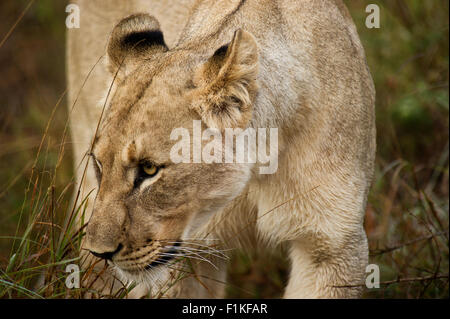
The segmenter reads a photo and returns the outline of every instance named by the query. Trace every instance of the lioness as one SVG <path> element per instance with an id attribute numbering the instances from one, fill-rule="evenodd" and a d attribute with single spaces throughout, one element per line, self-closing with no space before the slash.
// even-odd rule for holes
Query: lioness
<path id="1" fill-rule="evenodd" d="M 84 182 L 86 191 L 98 189 L 88 225 L 84 247 L 96 256 L 106 259 L 126 279 L 142 282 L 154 292 L 161 291 L 171 297 L 223 297 L 226 263 L 222 257 L 226 249 L 238 247 L 275 247 L 282 243 L 289 245 L 291 268 L 284 298 L 343 298 L 360 296 L 361 287 L 339 287 L 363 284 L 368 255 L 367 241 L 363 226 L 365 208 L 374 168 L 375 144 L 374 87 L 357 32 L 348 11 L 340 0 L 125 1 L 90 1 L 81 1 L 81 29 L 69 31 L 69 66 L 70 102 L 74 102 L 88 70 L 102 52 L 102 46 L 107 40 L 105 66 L 97 66 L 81 93 L 71 119 L 76 158 L 78 163 L 89 148 L 89 141 L 95 137 L 91 154 L 93 165 Z M 186 128 L 192 134 L 194 121 L 201 121 L 203 127 L 223 132 L 228 128 L 278 128 L 278 169 L 272 174 L 260 174 L 261 163 L 175 163 L 170 156 L 174 143 L 172 133 L 175 128 Z M 97 132 L 96 127 L 106 98 L 106 107 Z"/>

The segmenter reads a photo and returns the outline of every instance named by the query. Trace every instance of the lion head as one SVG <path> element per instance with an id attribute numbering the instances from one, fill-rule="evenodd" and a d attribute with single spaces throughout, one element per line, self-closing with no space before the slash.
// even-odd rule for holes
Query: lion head
<path id="1" fill-rule="evenodd" d="M 184 240 L 198 235 L 214 213 L 220 210 L 242 192 L 251 177 L 254 164 L 220 163 L 197 163 L 190 153 L 190 162 L 175 163 L 171 159 L 174 141 L 171 135 L 175 128 L 185 128 L 192 134 L 194 121 L 201 121 L 203 127 L 221 131 L 226 128 L 246 128 L 249 124 L 257 91 L 258 49 L 253 36 L 242 30 L 237 30 L 229 43 L 213 48 L 205 39 L 168 49 L 158 23 L 152 16 L 139 14 L 126 18 L 116 25 L 111 35 L 107 50 L 108 65 L 115 79 L 115 87 L 93 145 L 92 156 L 98 182 L 98 191 L 92 216 L 88 224 L 85 247 L 95 255 L 107 259 L 127 276 L 134 278 L 142 274 L 167 268 L 174 256 L 183 255 Z M 192 138 L 189 146 L 194 147 Z"/>

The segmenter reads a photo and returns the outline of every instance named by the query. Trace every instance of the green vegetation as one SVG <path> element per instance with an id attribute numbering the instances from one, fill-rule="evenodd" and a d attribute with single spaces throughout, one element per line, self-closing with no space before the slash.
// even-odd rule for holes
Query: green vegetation
<path id="1" fill-rule="evenodd" d="M 380 1 L 346 0 L 347 4 L 358 28 L 377 90 L 377 105 L 378 154 L 376 165 L 376 176 L 369 200 L 365 223 L 371 251 L 371 262 L 380 265 L 382 288 L 368 290 L 365 296 L 373 298 L 448 298 L 449 242 L 448 237 L 449 215 L 449 160 L 448 19 L 449 1 L 431 1 L 411 0 Z M 69 134 L 66 130 L 67 112 L 65 97 L 64 63 L 65 3 L 61 1 L 42 0 L 35 1 L 0 49 L 0 64 L 2 71 L 0 82 L 0 218 L 0 298 L 48 298 L 81 297 L 82 291 L 65 289 L 65 264 L 80 262 L 78 254 L 82 232 L 72 234 L 73 224 L 65 224 L 63 216 L 82 214 L 85 202 L 81 198 L 75 206 L 71 201 L 74 186 Z M 279 254 L 268 261 L 261 255 L 249 256 L 238 251 L 234 254 L 229 269 L 228 297 L 281 297 L 289 269 L 285 251 L 281 249 Z M 29 0 L 0 2 L 0 42 L 8 32 L 29 2 Z M 366 16 L 365 5 L 378 2 L 381 10 L 381 29 L 367 29 L 364 24 Z M 35 289 L 39 277 L 46 283 Z M 115 297 L 122 297 L 127 291 L 121 290 Z"/>

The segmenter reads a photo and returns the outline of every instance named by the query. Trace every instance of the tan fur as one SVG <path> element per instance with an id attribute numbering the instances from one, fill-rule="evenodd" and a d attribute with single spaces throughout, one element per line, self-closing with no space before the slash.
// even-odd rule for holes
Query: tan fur
<path id="1" fill-rule="evenodd" d="M 285 298 L 343 298 L 360 296 L 361 289 L 333 287 L 363 283 L 368 256 L 366 236 L 363 227 L 366 200 L 372 178 L 375 152 L 374 87 L 365 61 L 364 52 L 350 16 L 340 0 L 252 0 L 240 1 L 187 0 L 159 11 L 162 1 L 146 1 L 155 4 L 153 12 L 139 0 L 110 11 L 104 9 L 97 18 L 92 10 L 82 11 L 81 30 L 69 32 L 68 47 L 70 102 L 74 100 L 89 67 L 108 48 L 106 63 L 91 78 L 83 91 L 71 119 L 76 161 L 80 161 L 94 132 L 101 107 L 97 103 L 105 94 L 113 76 L 107 73 L 108 66 L 117 76 L 93 151 L 101 166 L 101 177 L 97 181 L 91 171 L 84 186 L 86 191 L 99 187 L 92 216 L 88 224 L 85 248 L 97 253 L 114 252 L 120 244 L 124 247 L 113 257 L 113 262 L 128 279 L 144 279 L 154 292 L 166 284 L 175 272 L 166 266 L 159 266 L 149 277 L 139 270 L 157 259 L 171 241 L 181 239 L 188 242 L 198 238 L 219 239 L 219 248 L 255 245 L 258 250 L 262 245 L 273 247 L 286 242 L 290 247 L 291 272 L 285 294 Z M 270 175 L 258 174 L 258 164 L 174 164 L 169 159 L 172 129 L 182 127 L 192 130 L 193 120 L 202 120 L 204 127 L 278 128 L 279 160 L 277 173 Z M 218 269 L 205 262 L 193 261 L 195 276 L 177 281 L 165 295 L 183 297 L 222 297 L 226 264 L 220 259 L 211 259 Z M 168 47 L 121 46 L 123 37 L 147 25 L 150 31 L 158 27 L 158 20 Z M 135 190 L 134 181 L 141 160 L 149 160 L 163 167 L 157 175 Z M 114 24 L 131 14 L 138 14 L 120 25 L 113 31 Z M 155 19 L 138 13 L 149 12 Z M 91 5 L 80 1 L 87 8 Z"/>

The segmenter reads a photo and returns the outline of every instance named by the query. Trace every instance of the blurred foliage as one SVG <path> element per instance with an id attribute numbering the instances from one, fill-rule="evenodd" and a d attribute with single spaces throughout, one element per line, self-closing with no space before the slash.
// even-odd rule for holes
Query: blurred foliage
<path id="1" fill-rule="evenodd" d="M 0 235 L 14 236 L 21 209 L 35 157 L 52 110 L 65 89 L 64 71 L 65 67 L 65 26 L 65 5 L 63 1 L 40 0 L 34 2 L 16 28 L 0 49 L 0 64 L 2 72 L 0 80 Z M 44 188 L 49 186 L 50 172 L 55 166 L 59 150 L 58 145 L 67 117 L 64 100 L 60 105 L 49 128 L 49 136 L 43 148 L 49 152 L 43 152 L 36 164 L 35 171 L 49 173 L 42 176 L 47 181 L 41 181 Z M 0 2 L 0 40 L 5 36 L 29 3 L 25 0 Z M 70 158 L 66 158 L 56 180 L 58 187 L 66 185 L 72 173 Z M 0 263 L 9 253 L 12 240 L 0 239 Z"/>
<path id="2" fill-rule="evenodd" d="M 423 278 L 437 274 L 448 274 L 448 222 L 449 201 L 448 197 L 449 109 L 448 71 L 449 1 L 393 0 L 386 1 L 364 0 L 346 0 L 347 4 L 357 26 L 377 90 L 376 104 L 378 144 L 375 181 L 370 195 L 365 224 L 371 251 L 371 262 L 380 265 L 382 281 L 391 281 L 400 278 Z M 8 264 L 13 240 L 8 237 L 16 233 L 21 234 L 26 228 L 24 223 L 19 223 L 22 210 L 26 219 L 27 209 L 23 210 L 24 191 L 30 188 L 29 177 L 33 174 L 39 177 L 39 187 L 43 192 L 52 182 L 60 193 L 71 180 L 72 168 L 69 146 L 54 181 L 52 175 L 60 150 L 61 137 L 67 118 L 65 100 L 57 107 L 38 161 L 34 160 L 51 113 L 65 89 L 65 38 L 65 1 L 36 0 L 8 39 L 0 49 L 0 64 L 2 72 L 0 85 L 0 270 Z M 227 297 L 281 297 L 289 270 L 289 264 L 284 247 L 275 255 L 268 259 L 265 253 L 245 254 L 237 251 L 230 264 Z M 444 280 L 421 280 L 402 283 L 387 283 L 380 288 L 367 291 L 367 297 L 401 298 L 448 298 L 448 278 Z M 4 37 L 29 2 L 28 0 L 0 1 L 0 41 Z M 381 14 L 381 29 L 369 29 L 365 27 L 365 6 L 371 3 L 378 3 Z"/>

